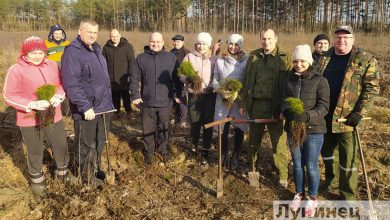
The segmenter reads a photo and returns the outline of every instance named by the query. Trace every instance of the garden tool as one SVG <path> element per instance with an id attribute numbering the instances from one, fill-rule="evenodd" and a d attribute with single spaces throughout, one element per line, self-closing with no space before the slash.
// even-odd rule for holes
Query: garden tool
<path id="1" fill-rule="evenodd" d="M 259 172 L 256 172 L 255 163 L 255 155 L 253 154 L 251 159 L 252 167 L 252 171 L 247 173 L 249 174 L 248 175 L 250 186 L 255 187 L 259 187 L 259 182 L 260 176 Z M 278 120 L 276 119 L 245 119 L 243 120 L 234 120 L 235 123 L 270 123 L 275 122 Z M 251 149 L 254 149 L 254 147 L 255 146 L 251 145 Z"/>
<path id="2" fill-rule="evenodd" d="M 205 125 L 204 126 L 205 129 L 210 128 L 216 126 L 218 126 L 218 172 L 217 179 L 216 183 L 217 187 L 216 193 L 216 197 L 219 198 L 223 196 L 223 186 L 222 167 L 222 124 L 224 124 L 233 120 L 233 118 L 226 118 L 221 120 L 215 121 Z"/>
<path id="3" fill-rule="evenodd" d="M 359 149 L 360 158 L 362 166 L 363 176 L 364 174 L 365 183 L 366 187 L 369 206 L 368 216 L 370 220 L 377 220 L 378 218 L 377 213 L 373 206 L 371 192 L 368 180 L 368 178 L 365 161 L 363 149 L 361 145 L 360 137 L 357 125 L 355 128 L 354 126 L 354 131 L 356 138 L 357 145 Z M 344 122 L 347 120 L 343 118 L 340 119 L 338 119 L 337 122 Z M 361 119 L 364 120 L 369 120 L 372 118 L 368 117 L 365 117 Z"/>
<path id="4" fill-rule="evenodd" d="M 105 140 L 106 152 L 108 168 L 108 176 L 106 176 L 107 183 L 112 184 L 110 185 L 115 185 L 115 174 L 116 173 L 112 172 L 109 155 L 109 143 L 107 130 L 106 121 L 106 114 L 117 111 L 115 110 L 104 112 L 95 114 L 97 115 L 101 115 L 102 113 L 103 119 L 104 130 L 105 136 Z"/>

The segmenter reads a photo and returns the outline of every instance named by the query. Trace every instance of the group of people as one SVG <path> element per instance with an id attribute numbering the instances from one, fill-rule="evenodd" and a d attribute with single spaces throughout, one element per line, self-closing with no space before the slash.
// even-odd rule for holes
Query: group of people
<path id="1" fill-rule="evenodd" d="M 74 122 L 75 140 L 77 144 L 77 162 L 83 182 L 100 183 L 104 176 L 99 164 L 111 118 L 111 112 L 120 110 L 121 99 L 127 112 L 131 111 L 131 103 L 141 108 L 144 147 L 143 151 L 145 165 L 152 165 L 155 152 L 160 154 L 166 163 L 171 158 L 167 146 L 172 108 L 174 104 L 180 126 L 185 127 L 189 121 L 191 142 L 194 150 L 201 153 L 201 165 L 210 164 L 209 150 L 212 142 L 213 130 L 202 128 L 205 124 L 228 117 L 239 119 L 271 119 L 265 123 L 224 123 L 222 138 L 222 164 L 229 164 L 232 170 L 237 170 L 245 132 L 249 129 L 249 150 L 248 163 L 258 161 L 260 147 L 266 127 L 270 135 L 274 165 L 278 171 L 279 183 L 284 189 L 288 183 L 288 166 L 291 154 L 294 168 L 295 195 L 290 208 L 296 210 L 304 203 L 306 215 L 313 216 L 318 202 L 319 176 L 318 160 L 321 153 L 325 166 L 325 180 L 323 191 L 338 188 L 343 199 L 350 200 L 356 199 L 358 162 L 356 138 L 353 131 L 366 113 L 372 97 L 379 92 L 379 73 L 376 59 L 369 53 L 354 45 L 354 34 L 351 26 L 338 26 L 334 32 L 332 48 L 328 49 L 331 43 L 328 35 L 320 34 L 315 37 L 313 54 L 308 44 L 297 45 L 291 54 L 278 45 L 278 37 L 275 30 L 267 28 L 260 32 L 261 48 L 248 53 L 244 51 L 244 37 L 238 34 L 228 36 L 225 47 L 219 42 L 220 56 L 212 48 L 212 36 L 205 32 L 197 34 L 192 52 L 184 47 L 184 38 L 181 34 L 171 37 L 174 47 L 170 52 L 165 49 L 163 36 L 158 31 L 150 34 L 148 44 L 142 53 L 135 57 L 132 45 L 115 29 L 110 32 L 110 39 L 102 49 L 97 43 L 98 25 L 94 20 L 86 19 L 81 21 L 77 38 L 71 42 L 66 41 L 65 31 L 58 25 L 52 26 L 47 43 L 36 37 L 30 37 L 24 41 L 18 62 L 9 69 L 4 86 L 3 94 L 7 103 L 17 110 L 17 124 L 21 129 L 28 153 L 27 162 L 33 191 L 40 193 L 44 192 L 45 182 L 42 170 L 43 139 L 51 146 L 56 164 L 56 177 L 65 182 L 69 176 L 68 165 L 69 159 L 65 131 L 60 108 L 61 104 L 67 97 Z M 228 106 L 224 101 L 227 95 L 221 88 L 229 78 L 242 82 L 242 89 L 232 105 Z M 195 90 L 187 78 L 178 74 L 180 63 L 189 61 L 201 81 L 201 90 Z M 47 110 L 51 106 L 55 107 L 54 125 L 41 126 L 37 116 L 40 111 Z M 47 100 L 39 100 L 36 93 L 38 88 L 48 84 L 55 85 L 55 93 Z M 301 143 L 294 141 L 293 125 L 297 122 L 303 123 L 306 135 Z M 294 112 L 286 102 L 286 98 L 297 98 L 303 102 L 303 112 Z M 230 156 L 228 148 L 228 133 L 234 131 L 234 148 Z M 201 148 L 199 144 L 201 129 L 203 138 Z M 308 192 L 304 192 L 307 180 Z"/>

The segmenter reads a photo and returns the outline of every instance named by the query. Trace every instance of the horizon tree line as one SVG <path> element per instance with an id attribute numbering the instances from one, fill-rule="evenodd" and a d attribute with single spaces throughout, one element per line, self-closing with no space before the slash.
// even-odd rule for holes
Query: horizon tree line
<path id="1" fill-rule="evenodd" d="M 87 17 L 96 20 L 103 29 L 116 28 L 123 31 L 174 31 L 191 32 L 206 31 L 242 33 L 246 32 L 255 33 L 267 26 L 286 33 L 303 32 L 327 31 L 340 24 L 351 24 L 355 30 L 366 32 L 381 33 L 390 32 L 390 0 L 256 0 L 124 0 L 0 0 L 0 30 L 4 31 L 11 30 L 45 30 L 54 24 L 60 24 L 67 29 L 77 28 L 80 20 Z"/>

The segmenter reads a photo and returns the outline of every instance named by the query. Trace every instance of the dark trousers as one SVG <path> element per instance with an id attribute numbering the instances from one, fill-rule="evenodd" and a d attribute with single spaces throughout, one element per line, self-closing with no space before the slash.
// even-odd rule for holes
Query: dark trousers
<path id="1" fill-rule="evenodd" d="M 112 99 L 114 107 L 116 108 L 118 113 L 120 112 L 121 102 L 121 98 L 123 101 L 123 105 L 125 109 L 126 112 L 130 112 L 132 110 L 131 108 L 130 99 L 130 95 L 128 90 L 123 90 L 121 91 L 112 91 Z"/>
<path id="2" fill-rule="evenodd" d="M 64 124 L 61 119 L 60 121 L 49 126 L 43 128 L 31 127 L 20 127 L 21 133 L 27 149 L 27 161 L 29 173 L 32 179 L 40 178 L 42 177 L 43 159 L 44 139 L 50 145 L 53 153 L 53 157 L 56 163 L 57 170 L 66 170 L 69 162 L 68 146 L 66 138 L 65 128 Z"/>
<path id="3" fill-rule="evenodd" d="M 183 97 L 179 100 L 181 100 L 181 102 L 180 104 L 174 103 L 174 107 L 175 117 L 176 121 L 180 123 L 188 121 L 187 120 L 188 111 L 187 104 L 187 97 Z"/>
<path id="4" fill-rule="evenodd" d="M 200 136 L 200 131 L 202 126 L 213 121 L 214 117 L 216 97 L 216 93 L 210 93 L 208 94 L 198 94 L 200 95 L 189 94 L 188 107 L 190 117 L 191 125 L 191 141 L 197 148 Z M 203 148 L 209 149 L 212 141 L 213 128 L 209 128 L 207 129 L 203 129 Z M 206 153 L 206 151 L 203 152 Z"/>
<path id="5" fill-rule="evenodd" d="M 157 135 L 157 152 L 162 155 L 168 154 L 167 150 L 169 122 L 171 113 L 172 106 L 160 107 L 147 107 L 143 106 L 142 109 L 143 136 L 144 138 L 144 152 L 143 152 L 146 157 L 152 157 L 156 146 L 156 141 L 155 139 Z"/>
<path id="6" fill-rule="evenodd" d="M 244 131 L 236 127 L 234 129 L 234 142 L 233 157 L 238 157 L 239 153 L 240 153 L 244 138 Z M 226 157 L 224 158 L 227 158 L 228 150 L 228 136 L 229 132 L 230 122 L 229 123 L 225 123 L 223 130 L 222 137 L 222 155 Z"/>
<path id="7" fill-rule="evenodd" d="M 100 167 L 99 166 L 100 159 L 102 154 L 106 139 L 106 132 L 108 136 L 110 125 L 111 114 L 107 114 L 103 117 L 105 117 L 106 129 L 104 127 L 104 120 L 102 115 L 96 116 L 96 118 L 90 121 L 84 120 L 75 120 L 74 123 L 75 136 L 76 146 L 76 159 L 79 166 L 82 177 L 86 178 L 98 171 Z"/>

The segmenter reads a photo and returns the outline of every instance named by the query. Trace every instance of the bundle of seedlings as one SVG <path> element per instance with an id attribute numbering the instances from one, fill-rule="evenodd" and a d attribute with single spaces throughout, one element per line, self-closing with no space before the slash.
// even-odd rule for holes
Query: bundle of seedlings
<path id="1" fill-rule="evenodd" d="M 202 85 L 202 80 L 194 69 L 192 65 L 189 61 L 183 61 L 179 67 L 178 74 L 178 75 L 180 78 L 185 77 L 187 83 L 189 88 L 191 88 L 194 92 L 196 94 L 201 93 Z"/>
<path id="2" fill-rule="evenodd" d="M 55 107 L 51 105 L 45 110 L 37 111 L 36 116 L 39 122 L 39 127 L 43 128 L 49 125 L 53 124 L 54 120 L 55 112 Z M 38 100 L 45 100 L 49 102 L 50 102 L 50 99 L 54 96 L 56 88 L 54 85 L 46 84 L 36 89 L 36 94 L 38 98 Z"/>
<path id="3" fill-rule="evenodd" d="M 291 123 L 291 128 L 292 140 L 294 144 L 294 146 L 298 146 L 298 145 L 302 146 L 303 143 L 306 138 L 306 126 L 305 122 L 301 122 L 292 120 Z M 291 114 L 295 115 L 299 114 L 303 114 L 305 111 L 303 102 L 298 98 L 288 97 L 290 98 L 285 99 L 285 101 Z"/>
<path id="4" fill-rule="evenodd" d="M 221 95 L 223 97 L 223 101 L 228 108 L 231 109 L 233 106 L 234 102 L 238 97 L 239 99 L 238 95 L 242 87 L 242 83 L 238 80 L 234 79 L 226 79 L 224 84 L 218 89 L 218 91 Z"/>

